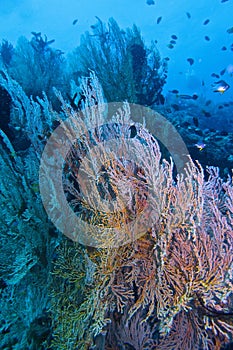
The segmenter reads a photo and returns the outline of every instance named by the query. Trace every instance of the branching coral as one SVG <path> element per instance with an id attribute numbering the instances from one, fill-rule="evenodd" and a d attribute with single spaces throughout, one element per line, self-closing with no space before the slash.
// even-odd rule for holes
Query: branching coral
<path id="1" fill-rule="evenodd" d="M 114 220 L 111 224 L 126 233 L 127 238 L 124 243 L 114 247 L 112 237 L 104 232 L 109 229 L 110 221 L 97 221 L 101 213 L 97 213 L 92 221 L 85 215 L 81 218 L 92 226 L 88 232 L 93 239 L 95 233 L 103 233 L 104 241 L 97 248 L 83 248 L 82 256 L 88 256 L 94 267 L 91 289 L 86 283 L 76 285 L 75 290 L 87 291 L 88 299 L 84 299 L 75 309 L 75 293 L 71 299 L 72 307 L 76 313 L 72 324 L 80 325 L 72 329 L 79 345 L 85 350 L 96 342 L 99 334 L 107 349 L 121 349 L 130 346 L 135 349 L 220 349 L 221 345 L 230 341 L 233 335 L 232 310 L 232 286 L 233 243 L 232 228 L 233 194 L 232 179 L 222 182 L 215 168 L 209 168 L 209 178 L 205 181 L 201 166 L 189 159 L 184 172 L 174 179 L 173 164 L 161 159 L 158 143 L 149 132 L 131 119 L 129 106 L 125 104 L 111 120 L 119 127 L 115 129 L 102 128 L 103 134 L 98 134 L 98 129 L 90 131 L 88 138 L 82 139 L 83 153 L 77 143 L 68 157 L 64 168 L 67 196 L 76 206 L 88 197 L 87 205 L 96 204 L 94 199 L 99 189 L 99 182 L 93 180 L 98 178 L 101 168 L 95 164 L 95 155 L 102 154 L 100 160 L 104 165 L 105 186 L 102 195 L 105 200 L 116 202 L 117 195 L 131 210 L 126 211 L 125 215 L 113 215 Z M 94 161 L 93 166 L 84 167 L 85 179 L 92 179 L 92 187 L 88 187 L 88 181 L 80 181 L 78 176 L 80 161 L 91 150 L 91 145 L 96 147 L 101 142 L 105 147 L 101 148 L 101 153 L 94 150 L 90 159 Z M 102 110 L 99 105 L 90 115 L 90 109 L 84 109 L 82 115 L 85 125 L 85 118 L 93 117 L 99 128 L 103 123 L 102 114 L 98 123 L 98 113 Z M 135 226 L 130 226 L 133 208 L 141 220 L 137 227 L 140 232 L 140 224 L 145 227 L 144 235 L 135 235 Z M 115 152 L 116 147 L 110 150 L 107 143 L 109 129 L 112 135 L 117 136 L 120 153 Z M 124 128 L 133 125 L 136 131 L 134 135 L 135 143 L 129 144 Z M 129 167 L 125 157 L 135 153 L 139 168 Z M 86 103 L 94 103 L 89 81 L 86 96 Z M 66 269 L 65 264 L 58 266 L 58 274 L 64 275 Z M 72 266 L 69 279 L 77 274 L 79 270 Z M 54 312 L 62 309 L 66 295 L 60 298 L 60 305 Z M 133 190 L 137 191 L 138 197 L 132 197 Z M 81 319 L 86 326 L 74 322 Z M 66 108 L 66 113 L 70 117 L 70 109 Z M 65 319 L 59 322 L 67 322 L 67 313 Z M 65 254 L 65 258 L 69 260 L 69 254 Z M 93 75 L 93 84 L 97 84 Z M 108 119 L 104 125 L 110 125 Z M 83 136 L 87 131 L 85 126 Z M 142 210 L 144 216 L 140 216 Z M 74 112 L 73 116 L 78 117 Z"/>
<path id="2" fill-rule="evenodd" d="M 71 68 L 74 75 L 78 72 L 86 76 L 91 68 L 97 75 L 103 88 L 105 96 L 109 102 L 114 101 L 125 101 L 137 103 L 150 106 L 155 103 L 159 104 L 162 100 L 161 93 L 166 80 L 166 61 L 161 60 L 155 44 L 152 44 L 150 48 L 146 47 L 139 30 L 135 24 L 132 29 L 122 30 L 113 18 L 109 19 L 108 25 L 106 25 L 97 17 L 97 22 L 92 28 L 93 34 L 88 32 L 82 37 L 80 46 L 73 53 Z"/>

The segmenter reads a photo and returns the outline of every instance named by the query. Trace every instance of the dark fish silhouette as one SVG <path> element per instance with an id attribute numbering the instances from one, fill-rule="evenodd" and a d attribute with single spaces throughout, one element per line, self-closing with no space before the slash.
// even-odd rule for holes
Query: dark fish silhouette
<path id="1" fill-rule="evenodd" d="M 224 68 L 220 73 L 221 76 L 225 74 L 226 70 L 226 68 Z"/>
<path id="2" fill-rule="evenodd" d="M 220 75 L 216 74 L 217 73 L 212 73 L 211 76 L 216 78 L 220 78 Z"/>
<path id="3" fill-rule="evenodd" d="M 172 44 L 176 44 L 176 41 L 174 40 L 170 40 L 171 45 Z"/>
<path id="4" fill-rule="evenodd" d="M 233 32 L 233 27 L 232 27 L 228 29 L 227 28 L 227 33 L 232 34 Z"/>
<path id="5" fill-rule="evenodd" d="M 191 65 L 195 64 L 194 63 L 194 59 L 190 58 L 187 59 L 187 60 L 190 64 Z"/>
<path id="6" fill-rule="evenodd" d="M 210 41 L 210 38 L 207 36 L 204 37 L 206 41 Z"/>
<path id="7" fill-rule="evenodd" d="M 157 18 L 157 24 L 159 24 L 161 22 L 162 18 L 162 16 L 161 16 Z"/>
<path id="8" fill-rule="evenodd" d="M 188 12 L 186 12 L 186 14 L 189 20 L 191 18 L 191 14 Z"/>
<path id="9" fill-rule="evenodd" d="M 211 104 L 213 102 L 211 100 L 207 100 L 205 104 L 207 106 Z"/>
<path id="10" fill-rule="evenodd" d="M 178 111 L 180 108 L 181 107 L 177 104 L 173 104 L 171 105 L 175 111 Z"/>
<path id="11" fill-rule="evenodd" d="M 170 49 L 174 48 L 174 45 L 170 43 L 171 44 L 169 44 L 166 46 Z"/>
<path id="12" fill-rule="evenodd" d="M 41 32 L 31 32 L 31 34 L 32 34 L 37 38 L 41 37 Z"/>
<path id="13" fill-rule="evenodd" d="M 203 22 L 203 25 L 207 25 L 210 21 L 211 20 L 207 19 Z"/>
<path id="14" fill-rule="evenodd" d="M 154 5 L 155 4 L 154 0 L 147 0 L 146 4 L 147 3 L 149 5 Z"/>
<path id="15" fill-rule="evenodd" d="M 178 95 L 176 96 L 182 99 L 188 100 L 192 100 L 190 99 L 194 100 L 198 99 L 198 95 L 194 94 L 192 96 L 185 94 L 180 94 L 182 95 Z"/>
<path id="16" fill-rule="evenodd" d="M 78 19 L 75 19 L 72 23 L 74 26 L 78 21 Z"/>
<path id="17" fill-rule="evenodd" d="M 228 1 L 229 0 L 221 0 L 221 3 L 224 3 Z"/>
<path id="18" fill-rule="evenodd" d="M 177 40 L 179 38 L 175 35 L 171 35 L 171 38 L 175 40 Z"/>
<path id="19" fill-rule="evenodd" d="M 227 49 L 224 45 L 221 49 L 222 51 L 226 51 Z"/>
<path id="20" fill-rule="evenodd" d="M 203 113 L 205 117 L 211 117 L 211 113 L 207 111 L 203 110 L 202 109 L 202 113 Z M 210 102 L 211 102 L 211 101 L 210 100 Z"/>
<path id="21" fill-rule="evenodd" d="M 179 92 L 179 91 L 175 89 L 170 91 L 168 91 L 174 94 L 178 94 Z"/>
<path id="22" fill-rule="evenodd" d="M 171 59 L 169 57 L 165 57 L 164 60 L 169 61 Z"/>

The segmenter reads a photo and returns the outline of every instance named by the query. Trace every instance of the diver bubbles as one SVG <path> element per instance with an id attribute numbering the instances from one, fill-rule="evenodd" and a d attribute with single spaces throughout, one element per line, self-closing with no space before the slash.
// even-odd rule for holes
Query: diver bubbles
<path id="1" fill-rule="evenodd" d="M 58 126 L 48 139 L 41 158 L 39 174 L 40 193 L 44 207 L 51 221 L 57 229 L 71 239 L 85 245 L 97 248 L 105 248 L 118 247 L 133 241 L 145 234 L 159 218 L 161 211 L 159 200 L 159 193 L 161 185 L 158 180 L 162 171 L 159 146 L 156 140 L 166 147 L 171 156 L 178 173 L 185 173 L 185 169 L 189 156 L 186 146 L 176 129 L 165 117 L 149 108 L 140 105 L 116 102 L 101 105 L 100 111 L 109 116 L 104 124 L 98 125 L 98 118 L 88 129 L 83 118 L 85 114 L 96 114 L 95 106 L 79 112 L 72 112 L 69 117 Z"/>

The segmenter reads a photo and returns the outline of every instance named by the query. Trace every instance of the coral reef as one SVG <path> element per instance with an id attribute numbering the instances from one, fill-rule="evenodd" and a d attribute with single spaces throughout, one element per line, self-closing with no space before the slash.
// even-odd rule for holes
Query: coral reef
<path id="1" fill-rule="evenodd" d="M 65 69 L 66 63 L 61 52 L 50 48 L 53 42 L 35 32 L 31 41 L 21 38 L 15 49 L 6 40 L 1 44 L 0 97 L 1 114 L 0 129 L 0 200 L 2 213 L 0 221 L 1 234 L 0 239 L 1 254 L 0 273 L 0 349 L 106 349 L 110 350 L 137 349 L 221 349 L 233 340 L 233 298 L 232 294 L 233 234 L 233 185 L 228 170 L 233 166 L 228 154 L 229 146 L 223 143 L 222 135 L 231 144 L 232 132 L 201 130 L 202 119 L 193 121 L 199 111 L 192 100 L 184 112 L 181 105 L 176 111 L 169 104 L 158 107 L 166 77 L 166 66 L 161 60 L 155 47 L 146 47 L 136 26 L 124 32 L 112 18 L 106 27 L 99 18 L 93 28 L 93 34 L 87 33 L 69 62 L 74 79 L 68 87 L 67 81 L 70 74 Z M 70 150 L 64 157 L 62 182 L 66 200 L 79 221 L 74 229 L 73 242 L 63 235 L 53 226 L 44 210 L 39 189 L 39 167 L 44 148 L 57 126 L 71 119 L 71 128 L 66 130 L 70 136 L 80 135 L 70 143 Z M 166 149 L 157 140 L 153 130 L 162 135 L 162 140 L 169 141 L 169 130 L 158 124 L 159 112 L 152 121 L 149 114 L 134 115 L 130 102 L 152 105 L 174 123 L 188 144 L 193 159 L 200 158 L 204 165 L 206 148 L 209 155 L 207 169 L 188 157 L 182 173 L 169 157 L 171 151 L 176 157 L 177 149 Z M 220 178 L 219 170 L 209 165 L 214 158 L 219 165 L 221 151 L 228 168 L 224 169 L 224 179 Z M 202 152 L 192 149 L 199 135 L 210 143 Z M 91 68 L 97 72 L 79 80 L 79 76 Z M 126 101 L 126 102 L 105 105 L 105 101 Z M 48 200 L 53 195 L 48 191 Z M 215 151 L 221 143 L 220 151 Z M 70 220 L 67 216 L 64 225 Z"/>
<path id="2" fill-rule="evenodd" d="M 217 168 L 208 167 L 209 178 L 205 181 L 202 167 L 190 159 L 186 166 L 186 172 L 173 179 L 173 164 L 161 159 L 158 143 L 147 130 L 134 123 L 130 116 L 130 109 L 123 107 L 112 120 L 121 125 L 134 125 L 137 131 L 135 135 L 137 149 L 133 148 L 142 167 L 141 181 L 150 190 L 146 201 L 151 198 L 152 208 L 147 213 L 147 207 L 143 206 L 144 213 L 151 226 L 145 235 L 135 239 L 135 232 L 128 230 L 129 242 L 114 248 L 111 235 L 104 235 L 104 247 L 94 248 L 81 247 L 77 256 L 74 247 L 72 255 L 68 250 L 62 252 L 62 263 L 58 260 L 56 264 L 56 280 L 62 277 L 68 292 L 62 294 L 56 291 L 60 305 L 53 308 L 57 321 L 54 325 L 56 337 L 56 348 L 69 348 L 69 341 L 72 348 L 90 349 L 99 341 L 107 349 L 201 349 L 220 349 L 222 345 L 232 339 L 233 332 L 232 313 L 232 268 L 233 258 L 232 254 L 233 240 L 232 232 L 233 218 L 233 190 L 231 178 L 224 182 L 220 179 Z M 115 215 L 114 227 L 120 227 L 124 232 L 138 201 L 131 202 L 131 195 L 128 190 L 137 178 L 137 174 L 132 171 L 128 177 L 124 159 L 109 151 L 107 144 L 103 151 L 106 159 L 114 159 L 107 169 L 109 176 L 106 181 L 119 191 L 113 192 L 131 206 L 131 210 L 122 215 Z M 92 192 L 84 190 L 85 183 L 81 183 L 78 190 L 74 178 L 78 171 L 78 166 L 71 167 L 71 160 L 66 174 L 73 174 L 70 181 L 69 192 L 76 196 L 76 204 L 81 200 L 83 193 L 91 199 L 86 203 L 93 203 L 92 194 L 98 191 L 98 183 L 92 185 Z M 88 234 L 99 236 L 99 225 L 107 230 L 109 223 L 92 221 L 92 231 Z M 85 95 L 86 107 L 95 106 L 92 97 L 93 91 L 88 84 Z M 86 168 L 86 179 L 97 178 L 99 168 Z M 93 112 L 84 108 L 83 116 L 88 125 Z M 118 146 L 126 150 L 122 157 L 129 155 L 124 136 Z M 67 329 L 68 318 L 70 326 L 69 330 L 65 331 L 66 337 L 59 338 L 62 329 Z M 89 139 L 83 140 L 82 149 L 90 148 Z M 76 159 L 82 158 L 79 148 L 76 147 Z M 88 261 L 86 270 L 79 262 Z M 94 117 L 98 118 L 98 109 L 94 108 Z M 93 271 L 90 283 L 89 271 Z M 67 310 L 72 310 L 70 319 Z M 68 118 L 71 110 L 66 109 Z M 88 220 L 84 215 L 83 220 Z"/>
<path id="3" fill-rule="evenodd" d="M 146 47 L 138 28 L 134 25 L 132 29 L 122 30 L 113 18 L 109 19 L 108 25 L 105 25 L 97 16 L 97 23 L 92 26 L 92 33 L 88 32 L 82 36 L 80 46 L 76 48 L 71 59 L 71 68 L 75 79 L 75 74 L 79 76 L 81 74 L 85 76 L 89 74 L 90 69 L 94 71 L 99 79 L 108 102 L 115 101 L 126 101 L 150 106 L 155 103 L 163 102 L 162 89 L 166 81 L 167 65 L 166 61 L 161 59 L 155 43 L 151 43 L 151 47 Z"/>

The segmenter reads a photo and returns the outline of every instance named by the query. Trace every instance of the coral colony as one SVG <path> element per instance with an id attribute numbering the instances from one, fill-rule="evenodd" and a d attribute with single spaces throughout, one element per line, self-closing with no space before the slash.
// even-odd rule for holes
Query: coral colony
<path id="1" fill-rule="evenodd" d="M 206 121 L 221 113 L 226 115 L 233 103 L 213 107 L 213 101 L 173 89 L 164 98 L 162 91 L 167 79 L 169 58 L 162 59 L 154 42 L 150 47 L 146 46 L 137 27 L 123 31 L 113 18 L 106 25 L 98 17 L 95 25 L 83 36 L 80 44 L 67 59 L 60 50 L 53 49 L 54 42 L 41 33 L 33 32 L 31 41 L 21 37 L 14 48 L 6 39 L 1 43 L 0 90 L 1 119 L 0 124 L 1 199 L 0 328 L 0 349 L 70 349 L 89 350 L 94 349 L 119 350 L 128 349 L 199 350 L 222 349 L 233 341 L 233 188 L 231 174 L 233 163 L 231 149 L 233 133 L 223 128 L 209 128 Z M 229 84 L 217 78 L 213 91 L 228 93 Z M 177 36 L 172 33 L 170 47 L 176 44 Z M 195 65 L 194 60 L 187 55 L 188 65 Z M 187 12 L 186 20 L 191 21 L 193 17 Z M 147 1 L 147 5 L 154 5 L 154 1 Z M 207 18 L 202 25 L 210 24 Z"/>

